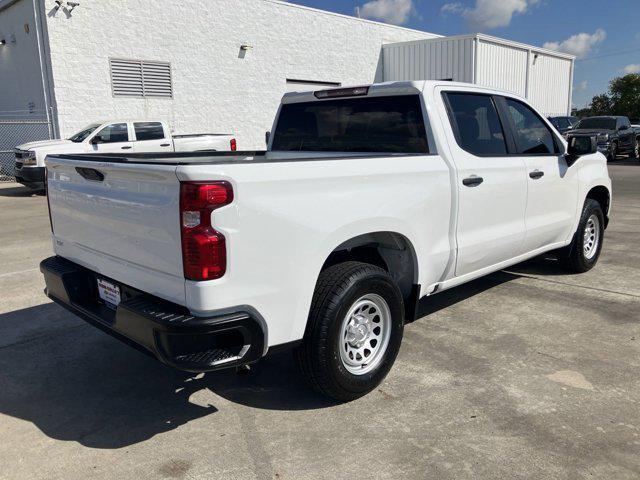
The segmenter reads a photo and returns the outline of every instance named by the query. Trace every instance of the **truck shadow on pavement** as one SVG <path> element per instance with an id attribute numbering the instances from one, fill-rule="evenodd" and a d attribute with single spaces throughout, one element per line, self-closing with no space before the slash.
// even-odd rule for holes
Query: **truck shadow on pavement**
<path id="1" fill-rule="evenodd" d="M 260 409 L 281 410 L 305 410 L 325 408 L 335 404 L 311 390 L 298 373 L 290 353 L 286 352 L 270 356 L 253 365 L 249 373 L 239 374 L 234 371 L 224 371 L 202 375 L 195 375 L 171 369 L 125 345 L 83 322 L 52 302 L 42 305 L 0 314 L 0 413 L 32 423 L 46 435 L 57 440 L 74 441 L 91 448 L 108 449 L 120 448 L 141 442 L 190 422 L 221 411 L 227 413 L 237 404 Z M 441 310 L 484 291 L 519 277 L 505 272 L 498 272 L 455 289 L 439 294 L 420 304 L 419 317 Z"/>
<path id="2" fill-rule="evenodd" d="M 0 414 L 31 422 L 46 435 L 57 440 L 74 441 L 91 448 L 112 449 L 136 444 L 223 409 L 229 412 L 232 402 L 259 408 L 293 410 L 323 408 L 332 404 L 309 389 L 298 374 L 289 353 L 275 355 L 261 360 L 247 375 L 226 371 L 197 376 L 171 369 L 125 345 L 76 318 L 57 305 L 51 303 L 0 314 Z"/>

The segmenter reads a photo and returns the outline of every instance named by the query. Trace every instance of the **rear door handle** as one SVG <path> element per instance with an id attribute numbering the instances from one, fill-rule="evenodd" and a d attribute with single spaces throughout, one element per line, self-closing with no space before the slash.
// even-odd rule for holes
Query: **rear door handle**
<path id="1" fill-rule="evenodd" d="M 539 179 L 544 176 L 544 172 L 539 170 L 535 170 L 529 173 L 530 178 L 535 179 Z"/>
<path id="2" fill-rule="evenodd" d="M 469 177 L 464 179 L 463 178 L 462 184 L 469 187 L 474 187 L 479 185 L 483 182 L 483 178 L 478 176 L 473 175 Z"/>
<path id="3" fill-rule="evenodd" d="M 126 150 L 130 149 L 133 147 L 131 146 L 122 146 L 121 149 Z"/>
<path id="4" fill-rule="evenodd" d="M 169 143 L 165 143 L 160 145 L 162 147 L 169 147 L 170 145 Z"/>

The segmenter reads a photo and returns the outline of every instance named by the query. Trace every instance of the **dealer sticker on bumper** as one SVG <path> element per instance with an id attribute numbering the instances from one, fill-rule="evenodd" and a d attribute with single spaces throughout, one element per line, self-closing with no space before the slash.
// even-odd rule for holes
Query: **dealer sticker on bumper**
<path id="1" fill-rule="evenodd" d="M 119 286 L 113 284 L 102 279 L 97 279 L 98 291 L 100 298 L 106 302 L 107 306 L 114 308 L 118 306 L 121 300 L 120 290 Z"/>

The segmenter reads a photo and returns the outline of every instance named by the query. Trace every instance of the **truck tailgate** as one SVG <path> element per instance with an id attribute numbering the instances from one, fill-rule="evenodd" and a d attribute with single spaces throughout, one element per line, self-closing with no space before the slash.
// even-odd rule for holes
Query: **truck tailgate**
<path id="1" fill-rule="evenodd" d="M 173 302 L 184 304 L 185 296 L 181 249 L 181 237 L 179 217 L 179 182 L 175 174 L 176 166 L 138 163 L 131 164 L 49 156 L 47 160 L 48 191 L 56 254 L 82 265 L 100 274 Z"/>

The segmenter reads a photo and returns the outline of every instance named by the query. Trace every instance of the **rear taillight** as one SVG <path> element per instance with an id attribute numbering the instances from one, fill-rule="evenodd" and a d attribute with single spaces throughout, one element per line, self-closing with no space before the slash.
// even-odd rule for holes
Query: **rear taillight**
<path id="1" fill-rule="evenodd" d="M 232 138 L 230 141 L 230 147 L 231 151 L 236 151 L 237 149 L 237 143 L 235 138 Z"/>
<path id="2" fill-rule="evenodd" d="M 180 211 L 182 238 L 183 265 L 185 278 L 192 280 L 210 280 L 222 277 L 226 271 L 226 244 L 224 235 L 213 228 L 211 223 L 213 210 L 233 202 L 233 190 L 231 185 L 224 181 L 210 183 L 190 182 L 181 182 L 180 199 Z"/>

